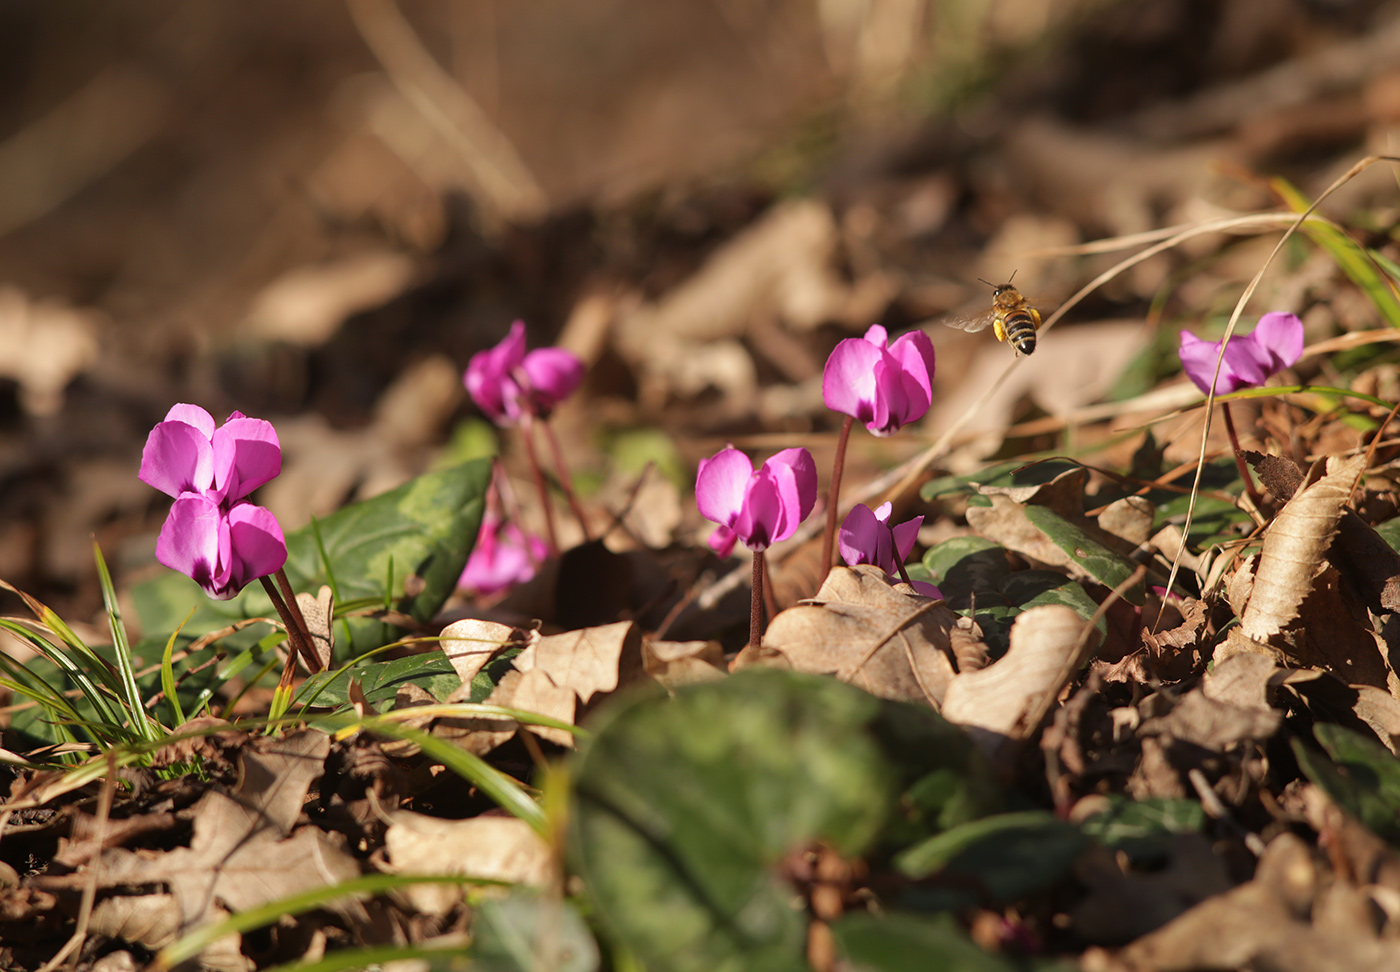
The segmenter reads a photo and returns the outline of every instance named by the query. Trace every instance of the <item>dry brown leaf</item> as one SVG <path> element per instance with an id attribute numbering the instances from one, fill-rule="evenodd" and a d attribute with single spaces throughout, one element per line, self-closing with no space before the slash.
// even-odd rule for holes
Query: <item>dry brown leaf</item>
<path id="1" fill-rule="evenodd" d="M 1083 466 L 1075 466 L 1060 473 L 1048 482 L 1039 484 L 1019 486 L 977 486 L 978 492 L 988 497 L 1003 496 L 1020 505 L 1034 505 L 1043 506 L 1069 519 L 1083 520 L 1084 498 L 1088 472 Z M 1033 469 L 1035 464 L 1027 464 Z"/>
<path id="2" fill-rule="evenodd" d="M 683 685 L 723 678 L 725 674 L 723 648 L 717 641 L 682 641 L 644 640 L 642 647 L 646 672 L 669 690 Z"/>
<path id="3" fill-rule="evenodd" d="M 181 927 L 181 909 L 174 895 L 162 893 L 151 893 L 139 895 L 124 895 L 107 898 L 97 903 L 91 915 L 88 928 L 91 933 L 140 945 L 152 951 L 158 950 L 176 939 Z"/>
<path id="4" fill-rule="evenodd" d="M 572 724 L 575 720 L 578 696 L 572 689 L 556 685 L 544 670 L 535 667 L 526 673 L 512 668 L 502 677 L 486 700 L 485 704 L 527 711 Z M 483 756 L 512 737 L 521 726 L 511 719 L 443 719 L 434 730 L 434 734 L 448 740 L 474 754 Z M 529 726 L 529 730 L 544 739 L 564 747 L 573 746 L 573 736 L 566 731 L 542 726 Z M 448 701 L 465 701 L 469 693 L 469 685 L 464 684 Z"/>
<path id="5" fill-rule="evenodd" d="M 1167 842 L 1167 865 L 1144 873 L 1123 870 L 1119 860 L 1105 848 L 1096 846 L 1076 863 L 1076 877 L 1089 891 L 1069 912 L 1075 935 L 1096 944 L 1121 945 L 1157 929 L 1201 901 L 1230 889 L 1231 883 L 1223 860 L 1206 838 L 1198 834 L 1174 834 Z M 1096 810 L 1095 801 L 1104 801 L 1103 797 L 1086 797 L 1075 805 L 1072 818 L 1077 822 Z"/>
<path id="6" fill-rule="evenodd" d="M 334 642 L 333 619 L 334 602 L 332 588 L 323 584 L 315 597 L 306 592 L 297 593 L 296 599 L 310 634 L 313 648 L 320 664 L 320 670 L 325 671 L 330 668 L 333 657 Z"/>
<path id="7" fill-rule="evenodd" d="M 1373 527 L 1353 511 L 1346 509 L 1338 525 L 1338 534 L 1328 555 L 1346 581 L 1349 589 L 1359 595 L 1372 612 L 1390 614 L 1400 613 L 1400 554 L 1385 541 Z"/>
<path id="8" fill-rule="evenodd" d="M 552 854 L 548 845 L 525 821 L 510 816 L 480 816 L 464 819 L 443 819 L 400 809 L 390 815 L 390 823 L 384 838 L 389 868 L 394 873 L 430 875 L 459 875 L 522 884 L 541 889 L 549 887 L 555 879 Z M 401 892 L 420 913 L 443 917 L 463 899 L 463 887 L 422 884 L 405 887 Z"/>
<path id="9" fill-rule="evenodd" d="M 315 346 L 323 343 L 332 336 L 346 318 L 357 312 L 381 305 L 408 289 L 416 271 L 415 260 L 401 253 L 386 250 L 355 254 L 331 262 L 294 268 L 270 283 L 254 297 L 243 327 L 250 336 L 283 341 L 291 345 Z"/>
<path id="10" fill-rule="evenodd" d="M 1108 505 L 1097 517 L 1098 526 L 1107 534 L 1116 537 L 1134 547 L 1146 544 L 1153 534 L 1156 510 L 1150 500 L 1142 496 L 1127 496 L 1119 499 Z"/>
<path id="11" fill-rule="evenodd" d="M 311 783 L 321 776 L 330 741 L 324 733 L 305 730 L 246 749 L 240 757 L 240 782 L 232 793 L 211 789 L 194 807 L 194 831 L 190 846 L 175 849 L 153 858 L 124 851 L 105 853 L 99 877 L 103 886 L 165 883 L 179 908 L 182 931 L 208 921 L 215 909 L 243 910 L 296 893 L 358 877 L 360 866 L 341 846 L 318 828 L 309 827 L 293 832 Z"/>
<path id="12" fill-rule="evenodd" d="M 1308 920 L 1317 903 L 1319 879 L 1311 848 L 1295 835 L 1285 832 L 1272 840 L 1260 860 L 1254 879 L 1224 894 L 1206 900 L 1162 928 L 1130 944 L 1117 957 L 1119 968 L 1136 970 L 1265 969 L 1275 972 L 1393 972 L 1400 969 L 1400 948 L 1378 939 L 1370 921 L 1354 913 L 1344 928 L 1339 926 L 1342 916 L 1333 911 L 1331 928 Z"/>
<path id="13" fill-rule="evenodd" d="M 1279 513 L 1267 531 L 1247 604 L 1241 618 L 1240 630 L 1243 636 L 1254 641 L 1269 642 L 1295 621 L 1304 599 L 1310 591 L 1323 563 L 1352 490 L 1366 462 L 1364 454 L 1345 459 L 1328 459 L 1326 474 L 1294 495 Z"/>
<path id="14" fill-rule="evenodd" d="M 958 618 L 944 603 L 893 589 L 881 568 L 865 565 L 832 569 L 817 596 L 780 613 L 768 625 L 762 647 L 779 652 L 797 670 L 829 674 L 885 698 L 924 702 L 937 708 L 954 673 L 950 655 L 950 633 Z"/>
<path id="15" fill-rule="evenodd" d="M 520 643 L 527 637 L 526 633 L 505 624 L 473 618 L 468 618 L 451 623 L 440 632 L 440 647 L 467 688 L 479 672 L 495 655 L 505 648 Z"/>
<path id="16" fill-rule="evenodd" d="M 1167 713 L 1146 718 L 1139 729 L 1140 736 L 1159 736 L 1168 742 L 1177 740 L 1216 752 L 1223 752 L 1243 743 L 1269 738 L 1276 732 L 1282 721 L 1282 713 L 1268 705 L 1267 695 L 1270 679 L 1276 669 L 1268 658 L 1255 654 L 1237 654 L 1219 661 L 1200 686 L 1180 697 Z"/>
<path id="17" fill-rule="evenodd" d="M 542 637 L 514 659 L 515 668 L 527 673 L 536 668 L 547 674 L 554 685 L 569 688 L 576 692 L 581 703 L 588 704 L 595 694 L 611 692 L 637 678 L 642 672 L 641 635 L 635 624 L 626 621 Z"/>
<path id="18" fill-rule="evenodd" d="M 947 689 L 941 712 L 949 721 L 967 728 L 970 736 L 997 760 L 1014 749 L 1014 744 L 1031 736 L 1038 728 L 1037 715 L 1043 716 L 1075 671 L 1075 664 L 1085 623 L 1078 613 L 1063 605 L 1042 605 L 1020 613 L 1010 631 L 1008 653 L 985 669 L 955 675 Z"/>

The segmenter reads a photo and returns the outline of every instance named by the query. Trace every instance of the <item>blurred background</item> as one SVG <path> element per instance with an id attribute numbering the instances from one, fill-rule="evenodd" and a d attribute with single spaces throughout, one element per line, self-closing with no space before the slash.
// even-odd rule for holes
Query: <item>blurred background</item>
<path id="1" fill-rule="evenodd" d="M 1364 154 L 1400 151 L 1400 5 L 1375 0 L 873 0 L 151 0 L 142 4 L 0 2 L 0 578 L 82 616 L 98 608 L 90 537 L 128 570 L 150 562 L 164 499 L 134 478 L 146 432 L 179 400 L 274 420 L 286 449 L 286 473 L 260 495 L 288 528 L 483 445 L 459 381 L 466 360 L 524 318 L 534 344 L 562 341 L 591 365 L 584 393 L 558 416 L 575 465 L 601 488 L 634 457 L 664 462 L 682 491 L 695 459 L 726 439 L 770 433 L 821 448 L 834 428 L 820 401 L 820 367 L 834 343 L 878 321 L 897 331 L 989 297 L 978 276 L 1064 297 L 1117 258 L 1069 249 L 1086 241 L 1278 206 L 1277 175 L 1311 198 Z M 1225 314 L 1276 238 L 1211 236 L 1143 264 L 1095 292 L 1037 353 L 982 425 L 1075 407 L 1107 394 L 1132 363 L 1160 355 L 1159 325 Z M 937 329 L 941 404 L 928 421 L 936 429 L 1010 354 L 987 336 Z M 1367 312 L 1332 283 L 1336 267 L 1303 263 L 1269 292 L 1277 310 L 1326 306 L 1327 327 Z M 1386 165 L 1353 180 L 1328 209 L 1370 212 L 1372 241 L 1395 240 L 1396 184 Z M 917 437 L 863 459 L 880 467 L 928 444 Z M 673 536 L 689 522 L 678 508 L 656 528 Z"/>

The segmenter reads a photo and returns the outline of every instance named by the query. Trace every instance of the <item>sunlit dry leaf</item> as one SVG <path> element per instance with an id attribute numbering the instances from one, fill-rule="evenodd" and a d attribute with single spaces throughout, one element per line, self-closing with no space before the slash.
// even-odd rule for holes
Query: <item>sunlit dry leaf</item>
<path id="1" fill-rule="evenodd" d="M 716 641 L 687 641 L 683 642 L 652 640 L 644 640 L 642 646 L 646 672 L 669 689 L 695 682 L 712 680 L 725 677 L 723 647 Z"/>
<path id="2" fill-rule="evenodd" d="M 454 622 L 443 629 L 440 635 L 441 649 L 448 658 L 464 686 L 469 686 L 481 669 L 501 650 L 513 644 L 520 644 L 526 634 L 508 625 L 479 619 L 469 618 Z"/>
<path id="3" fill-rule="evenodd" d="M 942 602 L 894 591 L 880 567 L 863 566 L 834 568 L 816 596 L 782 612 L 770 622 L 763 640 L 764 648 L 779 651 L 796 670 L 830 674 L 884 698 L 923 702 L 938 707 L 954 672 L 950 656 L 950 633 L 958 617 Z"/>
<path id="4" fill-rule="evenodd" d="M 396 873 L 435 875 L 458 875 L 497 880 L 539 888 L 547 888 L 554 879 L 550 848 L 527 822 L 510 816 L 480 816 L 464 819 L 443 819 L 400 809 L 391 814 L 384 842 L 390 868 Z M 406 887 L 401 893 L 422 913 L 442 917 L 463 899 L 462 887 L 423 884 Z"/>
<path id="5" fill-rule="evenodd" d="M 19 385 L 21 405 L 32 415 L 52 415 L 62 408 L 65 388 L 73 378 L 95 365 L 99 357 L 98 327 L 102 319 L 95 312 L 78 310 L 50 300 L 33 301 L 19 288 L 7 285 L 0 288 L 0 375 Z"/>
<path id="6" fill-rule="evenodd" d="M 1009 649 L 1003 657 L 986 668 L 956 675 L 948 686 L 941 712 L 949 721 L 967 727 L 971 736 L 996 760 L 1013 750 L 1015 743 L 1030 737 L 1039 727 L 1036 715 L 1044 715 L 1075 670 L 1074 662 L 1085 623 L 1078 613 L 1062 605 L 1043 605 L 1020 613 L 1011 629 Z"/>
<path id="7" fill-rule="evenodd" d="M 1319 573 L 1351 492 L 1365 464 L 1365 455 L 1345 459 L 1328 459 L 1326 474 L 1294 495 L 1270 525 L 1254 576 L 1253 588 L 1241 619 L 1240 630 L 1244 636 L 1256 641 L 1269 641 L 1297 619 L 1299 609 Z"/>
<path id="8" fill-rule="evenodd" d="M 1269 706 L 1267 699 L 1268 683 L 1276 668 L 1268 658 L 1255 654 L 1237 654 L 1218 662 L 1199 687 L 1185 694 L 1165 714 L 1145 719 L 1139 731 L 1141 735 L 1162 737 L 1167 742 L 1177 740 L 1215 752 L 1223 752 L 1239 744 L 1271 737 L 1282 722 L 1282 712 Z"/>
<path id="9" fill-rule="evenodd" d="M 181 910 L 174 895 L 162 893 L 151 893 L 139 895 L 122 895 L 103 899 L 94 907 L 89 924 L 89 931 L 94 934 L 138 944 L 152 951 L 158 950 L 173 941 L 179 933 L 181 924 Z"/>
<path id="10" fill-rule="evenodd" d="M 1149 499 L 1141 496 L 1126 496 L 1109 504 L 1097 518 L 1098 525 L 1106 534 L 1119 538 L 1134 547 L 1147 543 L 1152 535 L 1157 511 Z"/>
<path id="11" fill-rule="evenodd" d="M 99 876 L 102 886 L 165 884 L 178 905 L 181 931 L 209 922 L 217 909 L 244 910 L 286 896 L 359 876 L 360 866 L 332 837 L 312 826 L 293 831 L 311 784 L 321 775 L 329 746 L 328 736 L 313 730 L 304 730 L 245 749 L 240 759 L 240 785 L 231 793 L 212 789 L 194 806 L 194 831 L 190 846 L 177 848 L 152 858 L 122 850 L 105 855 Z"/>
<path id="12" fill-rule="evenodd" d="M 252 335 L 303 346 L 319 345 L 331 337 L 345 319 L 355 313 L 385 303 L 408 288 L 415 272 L 415 262 L 403 253 L 385 250 L 355 254 L 332 262 L 294 268 L 266 286 L 253 299 L 244 328 Z"/>
<path id="13" fill-rule="evenodd" d="M 581 703 L 587 704 L 596 693 L 613 691 L 642 674 L 641 634 L 633 622 L 620 622 L 543 637 L 515 658 L 515 668 L 527 672 L 536 668 L 547 674 L 556 686 L 569 688 L 576 692 Z"/>
<path id="14" fill-rule="evenodd" d="M 1126 969 L 1268 969 L 1277 972 L 1354 972 L 1359 969 L 1388 970 L 1400 969 L 1400 956 L 1393 943 L 1380 942 L 1370 921 L 1357 920 L 1345 928 L 1324 928 L 1308 921 L 1320 886 L 1310 847 L 1287 831 L 1268 844 L 1253 880 L 1204 902 L 1162 928 L 1130 944 L 1118 956 Z"/>
<path id="15" fill-rule="evenodd" d="M 305 620 L 311 637 L 313 649 L 320 663 L 322 672 L 329 669 L 333 658 L 334 636 L 332 620 L 334 605 L 332 588 L 328 585 L 323 585 L 315 596 L 305 592 L 297 593 L 296 600 Z"/>

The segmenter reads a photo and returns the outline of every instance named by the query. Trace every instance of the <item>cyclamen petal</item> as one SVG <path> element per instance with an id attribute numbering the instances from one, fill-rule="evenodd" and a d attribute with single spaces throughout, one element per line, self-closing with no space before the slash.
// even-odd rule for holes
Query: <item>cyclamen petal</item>
<path id="1" fill-rule="evenodd" d="M 515 321 L 504 339 L 496 346 L 472 356 L 463 377 L 464 385 L 475 404 L 497 425 L 505 426 L 517 423 L 527 412 L 544 418 L 577 388 L 584 374 L 584 363 L 565 349 L 545 348 L 526 353 L 526 336 L 523 322 Z"/>
<path id="2" fill-rule="evenodd" d="M 235 412 L 213 435 L 212 440 L 218 484 L 222 487 L 227 500 L 238 500 L 280 474 L 282 461 L 279 438 L 272 424 L 264 420 L 245 417 Z"/>
<path id="3" fill-rule="evenodd" d="M 1261 386 L 1272 375 L 1295 364 L 1302 355 L 1304 340 L 1302 323 L 1296 315 L 1278 312 L 1262 315 L 1258 326 L 1249 334 L 1233 338 L 1225 348 L 1215 386 L 1215 394 L 1225 394 L 1240 388 Z M 1180 336 L 1179 356 L 1185 373 L 1203 393 L 1209 393 L 1217 361 L 1221 356 L 1222 341 L 1208 342 L 1184 330 Z"/>
<path id="4" fill-rule="evenodd" d="M 548 557 L 548 547 L 542 538 L 526 533 L 513 523 L 502 523 L 498 517 L 488 514 L 483 520 L 477 541 L 458 581 L 458 587 L 485 596 L 489 596 L 534 578 L 536 566 Z"/>
<path id="5" fill-rule="evenodd" d="M 144 448 L 138 478 L 173 498 L 189 491 L 204 493 L 212 489 L 214 481 L 214 455 L 210 439 L 200 428 L 180 420 L 167 419 L 152 428 Z"/>
<path id="6" fill-rule="evenodd" d="M 705 517 L 721 525 L 709 539 L 710 546 L 723 556 L 728 554 L 737 539 L 756 552 L 790 537 L 815 505 L 817 480 L 814 462 L 806 449 L 788 449 L 776 454 L 755 471 L 747 456 L 730 446 L 700 463 L 696 487 L 697 507 Z"/>
<path id="7" fill-rule="evenodd" d="M 526 392 L 538 415 L 547 416 L 579 386 L 585 373 L 584 363 L 571 352 L 558 348 L 543 348 L 528 352 L 520 366 L 528 381 Z"/>
<path id="8" fill-rule="evenodd" d="M 875 418 L 876 382 L 875 369 L 883 356 L 880 348 L 863 339 L 853 338 L 840 341 L 829 357 L 824 369 L 823 380 L 823 399 L 826 406 L 834 411 L 854 417 L 857 421 L 870 422 Z"/>
<path id="9" fill-rule="evenodd" d="M 174 501 L 157 543 L 156 554 L 159 562 L 192 578 L 212 597 L 222 600 L 232 598 L 251 580 L 273 573 L 284 565 L 286 558 L 285 541 L 280 526 L 270 511 L 250 503 L 239 503 L 226 512 L 216 501 L 196 493 L 188 493 Z"/>
<path id="10" fill-rule="evenodd" d="M 753 473 L 752 463 L 745 454 L 730 445 L 714 456 L 700 461 L 696 480 L 696 502 L 701 516 L 723 525 L 729 525 L 736 519 L 743 508 L 749 481 Z"/>
<path id="11" fill-rule="evenodd" d="M 838 534 L 838 544 L 841 555 L 848 565 L 869 564 L 879 567 L 891 576 L 898 574 L 899 568 L 908 557 L 917 539 L 917 534 L 922 522 L 922 516 L 913 518 L 891 528 L 889 521 L 893 506 L 887 502 L 873 512 L 863 504 L 857 504 L 848 514 Z"/>
<path id="12" fill-rule="evenodd" d="M 823 375 L 823 398 L 828 407 L 865 423 L 869 431 L 880 436 L 890 435 L 926 414 L 931 402 L 935 357 L 931 341 L 919 330 L 902 335 L 887 348 L 887 331 L 882 327 L 874 324 L 861 339 L 848 339 L 840 342 L 829 357 Z"/>
<path id="13" fill-rule="evenodd" d="M 222 426 L 217 427 L 208 412 L 196 405 L 178 404 L 168 412 L 166 419 L 152 429 L 145 446 L 138 478 L 176 499 L 187 492 L 196 492 L 216 502 L 228 503 L 238 500 L 280 473 L 281 455 L 277 434 L 270 422 L 246 417 L 236 410 Z"/>

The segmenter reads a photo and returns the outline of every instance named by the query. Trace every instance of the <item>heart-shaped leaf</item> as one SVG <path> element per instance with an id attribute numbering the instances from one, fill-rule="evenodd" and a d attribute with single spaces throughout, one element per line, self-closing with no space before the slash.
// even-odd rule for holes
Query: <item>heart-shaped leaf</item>
<path id="1" fill-rule="evenodd" d="M 885 702 L 831 678 L 771 669 L 749 669 L 722 681 L 684 687 L 671 700 L 651 695 L 609 708 L 573 764 L 576 800 L 571 816 L 570 855 L 601 926 L 654 972 L 804 969 L 805 918 L 783 871 L 798 852 L 818 841 L 846 856 L 868 849 L 892 815 L 900 789 L 942 765 L 972 774 L 969 744 L 934 714 L 905 704 Z M 970 806 L 975 800 L 953 791 L 949 797 Z"/>

